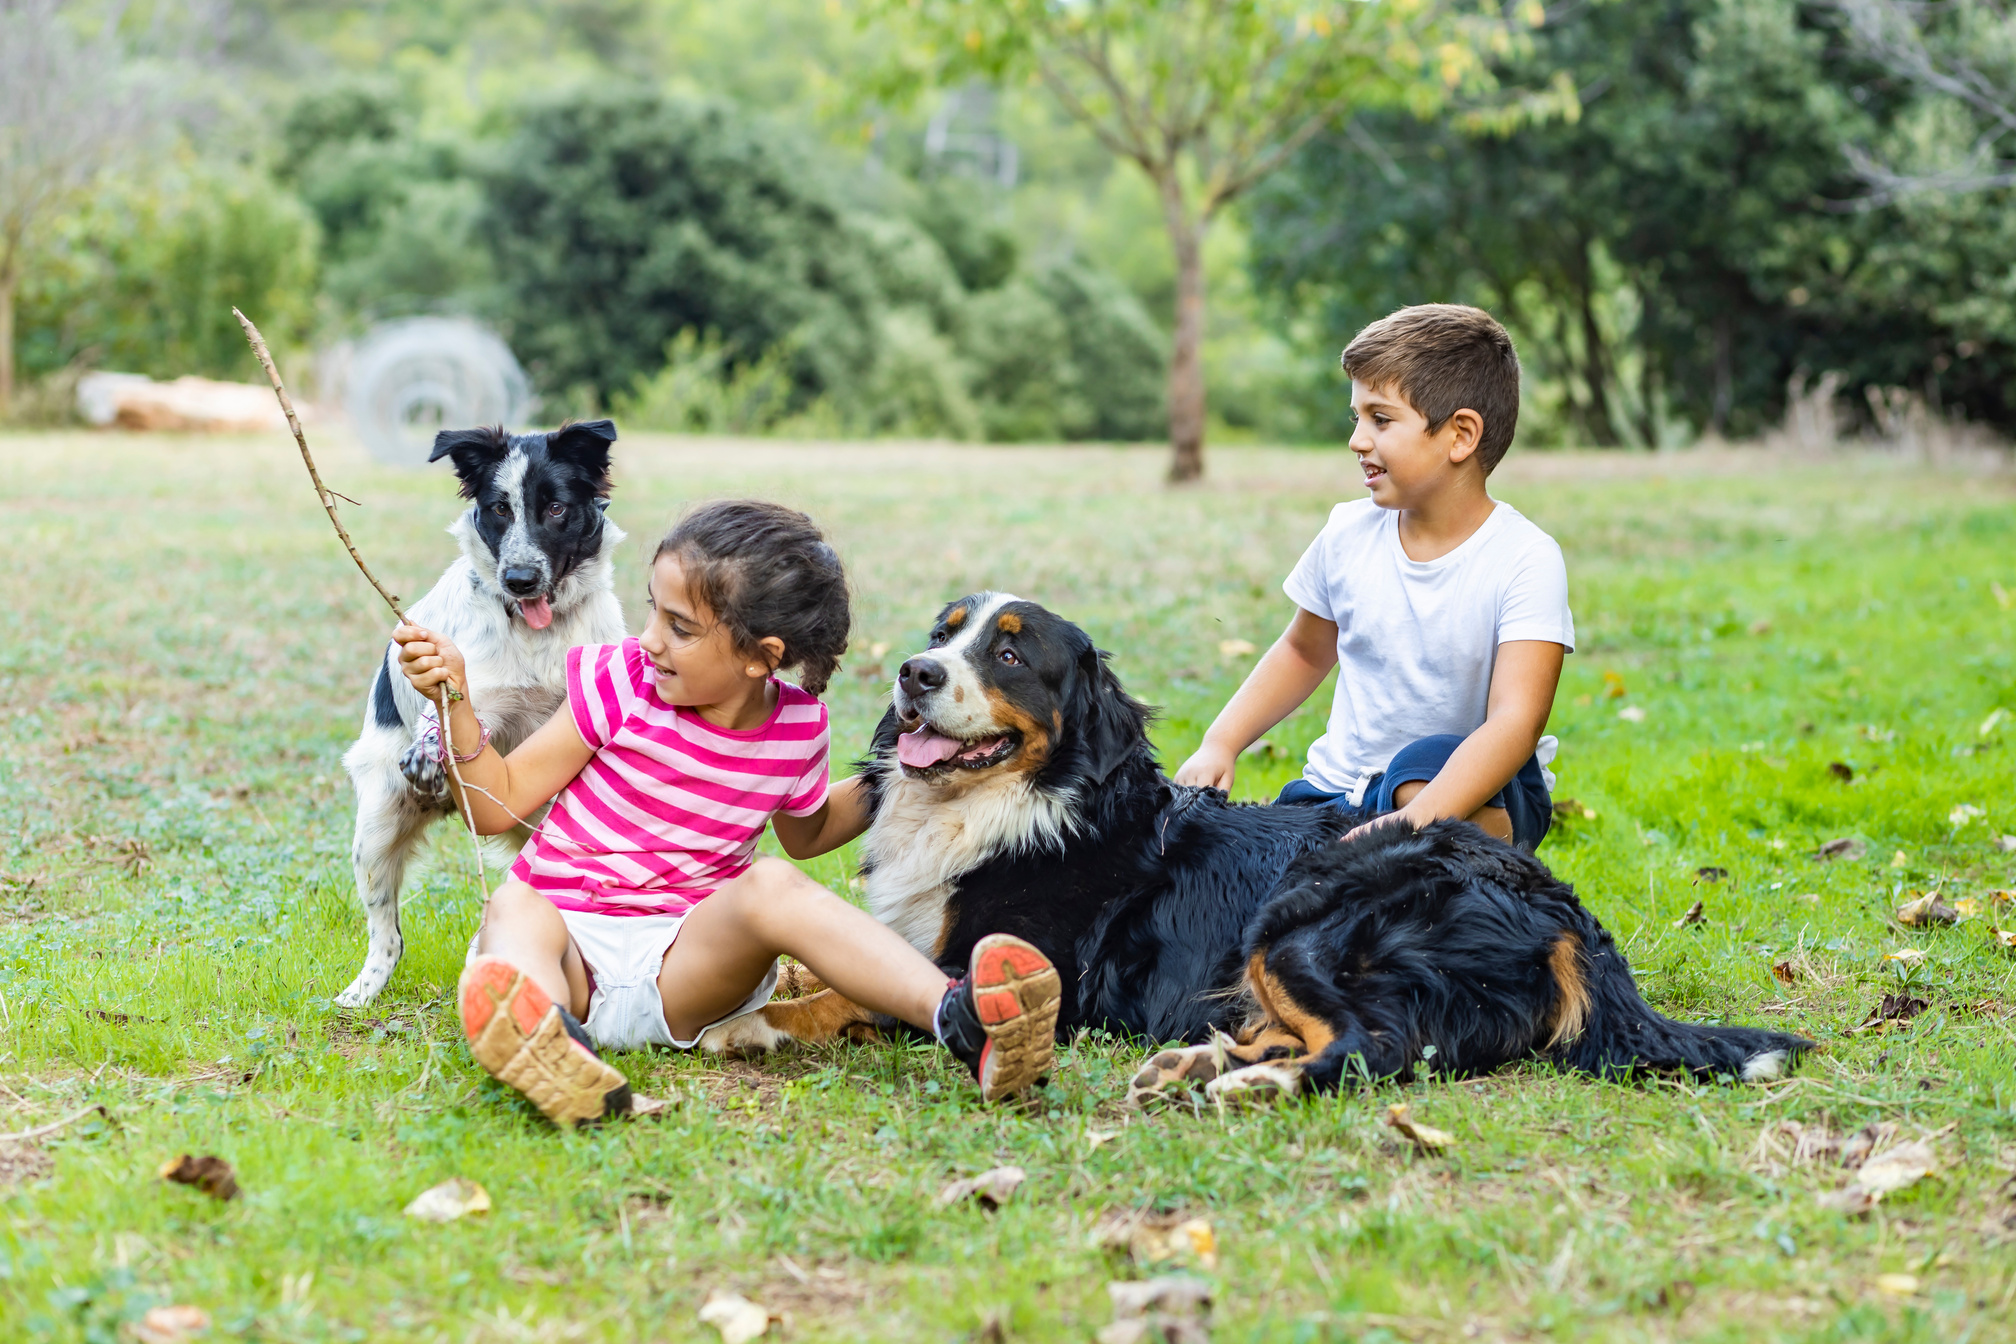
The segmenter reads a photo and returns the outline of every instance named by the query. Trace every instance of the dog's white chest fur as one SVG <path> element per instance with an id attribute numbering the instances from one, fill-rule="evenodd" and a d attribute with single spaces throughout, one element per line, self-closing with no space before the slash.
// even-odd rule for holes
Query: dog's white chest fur
<path id="1" fill-rule="evenodd" d="M 1062 845 L 1071 813 L 1068 799 L 1037 791 L 1021 774 L 990 777 L 949 799 L 941 786 L 910 778 L 891 764 L 865 848 L 864 879 L 871 912 L 928 957 L 939 954 L 949 929 L 947 906 L 959 877 L 1012 848 L 1030 850 Z"/>

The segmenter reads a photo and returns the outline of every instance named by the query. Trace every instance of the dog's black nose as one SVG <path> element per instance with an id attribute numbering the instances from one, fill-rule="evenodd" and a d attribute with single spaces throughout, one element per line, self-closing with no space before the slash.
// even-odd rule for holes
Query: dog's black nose
<path id="1" fill-rule="evenodd" d="M 504 569 L 500 577 L 503 587 L 515 596 L 526 596 L 537 592 L 540 586 L 540 577 L 536 569 L 529 567 L 514 567 Z"/>
<path id="2" fill-rule="evenodd" d="M 927 658 L 914 658 L 904 662 L 898 670 L 898 684 L 906 694 L 916 696 L 938 689 L 946 683 L 947 675 L 945 668 L 938 660 Z"/>

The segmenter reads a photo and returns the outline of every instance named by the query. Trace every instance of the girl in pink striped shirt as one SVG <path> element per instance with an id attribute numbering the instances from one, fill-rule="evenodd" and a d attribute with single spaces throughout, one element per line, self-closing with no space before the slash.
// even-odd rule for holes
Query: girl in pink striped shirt
<path id="1" fill-rule="evenodd" d="M 772 504 L 739 500 L 693 510 L 660 543 L 647 590 L 651 616 L 642 635 L 614 645 L 569 650 L 567 705 L 507 757 L 494 751 L 464 690 L 464 659 L 447 638 L 415 626 L 397 628 L 402 672 L 429 701 L 444 681 L 456 692 L 441 750 L 455 753 L 478 830 L 498 834 L 551 799 L 549 811 L 490 900 L 458 992 L 464 1029 L 476 1060 L 563 1126 L 632 1110 L 627 1082 L 596 1050 L 695 1045 L 708 1027 L 759 1007 L 773 992 L 780 953 L 798 958 L 830 987 L 861 1005 L 931 1031 L 973 1070 L 988 1100 L 1024 1091 L 1049 1066 L 1059 990 L 1056 972 L 1033 946 L 1001 934 L 980 942 L 965 978 L 953 982 L 901 937 L 783 861 L 753 854 L 766 823 L 794 859 L 822 855 L 862 833 L 869 822 L 858 778 L 828 786 L 828 714 L 817 696 L 837 666 L 850 628 L 846 580 L 838 558 L 806 515 Z M 776 678 L 786 668 L 800 669 L 799 686 Z"/>

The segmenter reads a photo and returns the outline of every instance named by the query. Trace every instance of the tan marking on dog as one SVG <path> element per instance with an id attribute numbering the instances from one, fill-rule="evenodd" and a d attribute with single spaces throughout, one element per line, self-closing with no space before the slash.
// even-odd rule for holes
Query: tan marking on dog
<path id="1" fill-rule="evenodd" d="M 995 723 L 1005 729 L 1011 729 L 1022 735 L 1021 747 L 1015 758 L 1001 768 L 1004 773 L 1017 774 L 1033 773 L 1047 763 L 1052 733 L 1030 714 L 1014 705 L 995 688 L 989 687 L 986 696 Z"/>
<path id="2" fill-rule="evenodd" d="M 1255 1032 L 1253 1048 L 1260 1054 L 1275 1044 L 1287 1045 L 1289 1037 L 1299 1042 L 1306 1054 L 1319 1054 L 1336 1038 L 1336 1032 L 1323 1019 L 1295 1002 L 1278 979 L 1266 970 L 1263 949 L 1249 959 L 1246 976 L 1248 988 L 1265 1015 L 1265 1023 Z M 1258 1045 L 1264 1037 L 1268 1045 Z"/>
<path id="3" fill-rule="evenodd" d="M 1580 1035 L 1586 1024 L 1592 1001 L 1580 952 L 1579 940 L 1572 934 L 1564 932 L 1554 945 L 1547 961 L 1559 993 L 1550 1024 L 1551 1033 L 1545 1048 L 1550 1049 Z"/>
<path id="4" fill-rule="evenodd" d="M 1019 634 L 1022 630 L 1022 623 L 1020 617 L 1013 613 L 1004 613 L 997 619 L 997 626 L 1000 631 L 1011 634 Z"/>
<path id="5" fill-rule="evenodd" d="M 968 609 L 963 605 L 953 609 L 945 618 L 947 626 L 956 629 L 967 618 Z"/>
<path id="6" fill-rule="evenodd" d="M 767 1003 L 758 1011 L 770 1027 L 791 1039 L 806 1044 L 824 1044 L 837 1038 L 853 1026 L 872 1023 L 872 1013 L 831 989 L 822 990 L 802 998 Z"/>

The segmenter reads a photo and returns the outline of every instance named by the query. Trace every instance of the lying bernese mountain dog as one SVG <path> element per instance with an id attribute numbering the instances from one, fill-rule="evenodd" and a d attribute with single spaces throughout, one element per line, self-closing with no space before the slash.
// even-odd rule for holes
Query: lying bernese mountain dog
<path id="1" fill-rule="evenodd" d="M 1177 786 L 1160 771 L 1145 731 L 1150 711 L 1127 694 L 1083 630 L 1033 602 L 986 591 L 947 605 L 933 626 L 928 649 L 904 662 L 864 771 L 874 807 L 861 870 L 872 912 L 954 974 L 984 934 L 1007 931 L 1036 943 L 1057 965 L 1064 987 L 1059 1033 L 1089 1026 L 1196 1048 L 1158 1053 L 1134 1081 L 1137 1100 L 1202 1080 L 1212 1091 L 1332 1089 L 1349 1080 L 1474 1074 L 1533 1057 L 1603 1077 L 1654 1071 L 1754 1080 L 1774 1076 L 1811 1041 L 1775 1031 L 1678 1023 L 1647 1006 L 1611 936 L 1542 862 L 1462 821 L 1384 828 L 1342 844 L 1338 819 L 1317 807 L 1232 804 L 1221 791 Z M 815 1043 L 877 1024 L 866 1011 L 828 991 L 771 1005 L 716 1028 L 705 1045 L 746 1053 L 794 1039 Z"/>

